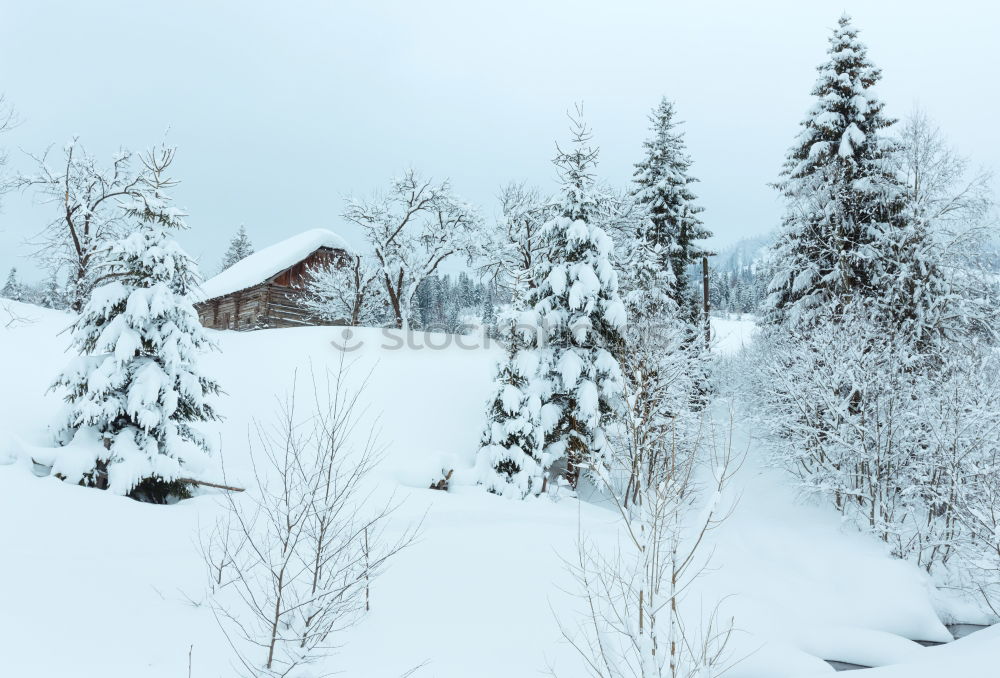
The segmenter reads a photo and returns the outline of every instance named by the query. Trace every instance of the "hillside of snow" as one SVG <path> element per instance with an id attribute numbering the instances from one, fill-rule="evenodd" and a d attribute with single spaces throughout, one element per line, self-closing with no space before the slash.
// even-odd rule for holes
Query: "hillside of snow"
<path id="1" fill-rule="evenodd" d="M 563 560 L 572 556 L 578 529 L 603 544 L 616 540 L 615 515 L 598 504 L 569 498 L 505 500 L 458 481 L 448 493 L 427 489 L 444 469 L 456 469 L 457 479 L 472 465 L 499 346 L 483 347 L 471 338 L 375 330 L 314 327 L 241 333 L 212 332 L 220 350 L 204 358 L 204 366 L 227 393 L 218 403 L 225 421 L 202 427 L 217 443 L 230 483 L 247 485 L 251 479 L 248 430 L 253 421 L 271 422 L 279 400 L 294 392 L 303 407 L 313 397 L 313 377 L 337 366 L 344 346 L 355 384 L 370 374 L 364 394 L 366 426 L 380 426 L 387 454 L 370 481 L 375 496 L 400 502 L 390 529 L 400 531 L 423 521 L 418 541 L 398 556 L 372 587 L 372 611 L 341 639 L 345 646 L 324 668 L 354 677 L 396 677 L 421 664 L 414 676 L 441 678 L 507 678 L 538 675 L 550 668 L 561 676 L 584 676 L 578 659 L 560 634 L 557 618 L 573 624 L 577 604 Z M 31 451 L 48 447 L 61 402 L 46 388 L 67 359 L 69 315 L 14 303 L 20 321 L 0 329 L 0 553 L 0 637 L 3 641 L 2 675 L 89 678 L 174 678 L 189 675 L 202 678 L 235 675 L 229 648 L 206 602 L 205 576 L 198 537 L 221 513 L 218 496 L 209 492 L 172 506 L 149 505 L 33 474 Z M 923 648 L 913 640 L 950 641 L 926 577 L 912 565 L 891 559 L 879 542 L 844 527 L 832 509 L 801 504 L 785 476 L 766 467 L 754 448 L 752 423 L 735 417 L 734 445 L 750 451 L 737 481 L 735 514 L 712 537 L 713 565 L 688 600 L 694 614 L 723 600 L 723 611 L 735 619 L 731 678 L 795 678 L 833 673 L 824 659 L 892 667 L 871 672 L 871 676 L 923 676 L 924 666 L 940 667 L 928 676 L 989 677 L 1000 659 L 1000 637 L 994 628 L 940 648 Z M 717 322 L 719 350 L 732 354 L 752 338 L 752 322 L 744 319 Z M 726 434 L 728 405 L 716 406 L 719 434 Z M 203 476 L 222 478 L 218 465 L 203 468 Z"/>

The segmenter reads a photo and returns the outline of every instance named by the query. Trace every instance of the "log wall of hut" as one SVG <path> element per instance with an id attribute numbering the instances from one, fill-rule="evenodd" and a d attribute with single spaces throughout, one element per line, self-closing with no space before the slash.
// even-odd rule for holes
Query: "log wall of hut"
<path id="1" fill-rule="evenodd" d="M 245 331 L 273 327 L 291 327 L 311 325 L 342 325 L 345 321 L 327 321 L 312 316 L 301 303 L 309 277 L 309 271 L 317 267 L 343 262 L 345 254 L 338 250 L 320 249 L 305 259 L 257 285 L 226 295 L 195 304 L 202 325 L 212 329 Z"/>

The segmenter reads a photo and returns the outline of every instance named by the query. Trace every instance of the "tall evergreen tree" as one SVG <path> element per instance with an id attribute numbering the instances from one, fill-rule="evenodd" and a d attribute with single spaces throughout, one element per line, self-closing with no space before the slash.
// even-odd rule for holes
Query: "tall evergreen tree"
<path id="1" fill-rule="evenodd" d="M 687 153 L 682 132 L 677 129 L 680 123 L 675 119 L 674 104 L 664 97 L 650 116 L 652 136 L 644 142 L 645 156 L 636 166 L 634 177 L 636 185 L 634 196 L 637 202 L 644 207 L 646 219 L 640 223 L 637 235 L 638 245 L 647 263 L 661 269 L 670 268 L 672 281 L 666 289 L 683 317 L 694 326 L 700 325 L 699 308 L 687 274 L 689 265 L 698 261 L 706 252 L 698 242 L 712 236 L 698 216 L 704 209 L 695 204 L 696 197 L 690 186 L 698 180 L 688 174 L 692 162 Z"/>
<path id="2" fill-rule="evenodd" d="M 995 474 L 995 439 L 981 433 L 1000 426 L 994 387 L 987 396 L 980 384 L 997 382 L 995 356 L 995 282 L 975 265 L 974 238 L 957 237 L 955 219 L 974 219 L 957 230 L 973 229 L 982 208 L 968 203 L 971 193 L 961 161 L 942 172 L 953 161 L 938 140 L 915 128 L 895 142 L 884 134 L 893 123 L 872 91 L 881 74 L 871 63 L 848 18 L 842 17 L 830 40 L 829 56 L 813 92 L 817 99 L 788 158 L 779 185 L 789 204 L 784 227 L 771 258 L 774 272 L 765 309 L 765 329 L 754 343 L 756 374 L 748 388 L 777 461 L 799 477 L 803 487 L 830 498 L 838 510 L 891 545 L 895 556 L 911 558 L 929 571 L 948 564 L 964 543 L 975 543 L 980 527 L 963 534 L 961 495 L 988 496 L 985 479 Z M 942 203 L 955 208 L 949 214 L 939 211 Z"/>
<path id="3" fill-rule="evenodd" d="M 493 287 L 492 285 L 485 288 L 482 298 L 481 310 L 480 313 L 482 326 L 484 331 L 487 336 L 496 336 L 498 324 L 495 307 L 495 300 L 493 292 Z"/>
<path id="4" fill-rule="evenodd" d="M 80 355 L 61 373 L 54 385 L 68 390 L 69 412 L 61 442 L 96 440 L 97 444 L 71 447 L 52 470 L 69 480 L 150 501 L 163 501 L 173 494 L 183 496 L 189 489 L 179 480 L 185 476 L 185 458 L 199 448 L 207 450 L 207 441 L 190 423 L 217 418 L 207 398 L 220 390 L 215 382 L 198 371 L 197 354 L 211 345 L 192 306 L 183 293 L 195 283 L 195 265 L 169 234 L 185 225 L 164 191 L 175 182 L 159 176 L 135 200 L 122 206 L 129 220 L 137 226 L 128 236 L 112 243 L 102 258 L 102 283 L 96 287 L 73 327 L 73 345 Z"/>
<path id="5" fill-rule="evenodd" d="M 842 313 L 849 301 L 880 296 L 876 281 L 883 279 L 889 259 L 881 259 L 879 249 L 887 233 L 906 226 L 904 192 L 891 163 L 897 145 L 883 133 L 895 122 L 883 113 L 884 106 L 873 90 L 882 74 L 871 62 L 848 16 L 842 16 L 830 39 L 827 61 L 818 67 L 819 78 L 811 93 L 817 100 L 801 124 L 801 132 L 786 159 L 778 186 L 789 206 L 771 258 L 774 269 L 765 306 L 765 320 L 773 323 L 787 320 L 795 327 L 807 327 L 819 320 Z"/>
<path id="6" fill-rule="evenodd" d="M 566 478 L 574 487 L 585 469 L 601 462 L 608 446 L 606 429 L 616 400 L 621 394 L 623 376 L 615 354 L 622 343 L 622 333 L 626 324 L 626 312 L 618 291 L 618 274 L 613 264 L 614 250 L 611 238 L 597 223 L 592 174 L 599 152 L 590 146 L 591 133 L 579 117 L 572 120 L 572 148 L 568 151 L 559 150 L 555 162 L 560 171 L 563 186 L 558 216 L 543 226 L 543 252 L 528 299 L 538 330 L 531 339 L 540 356 L 539 385 L 543 403 L 541 414 L 544 431 L 543 468 L 556 460 L 566 460 Z"/>
<path id="7" fill-rule="evenodd" d="M 226 270 L 236 263 L 249 256 L 254 253 L 254 249 L 245 228 L 242 224 L 231 240 L 228 248 L 224 256 L 220 270 Z"/>

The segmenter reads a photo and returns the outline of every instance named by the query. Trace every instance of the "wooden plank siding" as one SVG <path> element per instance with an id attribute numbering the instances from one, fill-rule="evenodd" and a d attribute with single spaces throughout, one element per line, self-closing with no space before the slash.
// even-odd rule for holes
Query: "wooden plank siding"
<path id="1" fill-rule="evenodd" d="M 309 277 L 309 270 L 333 263 L 338 264 L 346 260 L 346 252 L 321 247 L 301 261 L 261 282 L 252 287 L 194 304 L 201 323 L 208 328 L 223 330 L 248 331 L 266 328 L 317 325 L 345 325 L 347 321 L 326 321 L 313 316 L 302 306 L 302 299 Z"/>

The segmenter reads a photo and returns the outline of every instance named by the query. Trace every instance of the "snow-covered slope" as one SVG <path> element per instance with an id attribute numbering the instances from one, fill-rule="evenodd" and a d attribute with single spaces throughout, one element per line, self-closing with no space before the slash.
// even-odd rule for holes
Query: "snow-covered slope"
<path id="1" fill-rule="evenodd" d="M 356 330 L 346 339 L 341 328 L 303 328 L 242 333 L 212 333 L 222 351 L 206 357 L 206 366 L 228 392 L 219 405 L 227 420 L 204 428 L 220 441 L 230 482 L 248 480 L 247 427 L 253 418 L 269 421 L 279 398 L 295 389 L 305 403 L 312 394 L 311 376 L 335 365 L 341 353 L 331 342 L 348 346 L 353 380 L 372 371 L 364 399 L 371 402 L 370 420 L 380 413 L 387 454 L 372 481 L 379 497 L 394 493 L 403 506 L 393 515 L 394 530 L 424 520 L 420 541 L 397 558 L 373 587 L 372 612 L 344 638 L 346 646 L 328 667 L 353 677 L 392 677 L 426 661 L 416 678 L 506 678 L 537 675 L 551 665 L 564 676 L 583 675 L 571 649 L 562 640 L 552 610 L 569 621 L 576 602 L 558 589 L 572 586 L 561 559 L 571 555 L 578 527 L 605 544 L 615 538 L 614 516 L 602 507 L 569 499 L 511 501 L 488 495 L 475 486 L 457 486 L 447 493 L 426 489 L 443 468 L 467 468 L 473 461 L 497 350 L 446 335 Z M 190 652 L 193 676 L 233 676 L 226 642 L 204 602 L 204 578 L 197 546 L 199 529 L 212 524 L 220 508 L 211 494 L 172 506 L 153 506 L 32 475 L 27 459 L 33 446 L 48 445 L 46 425 L 57 420 L 58 399 L 44 390 L 65 360 L 66 335 L 56 336 L 71 320 L 64 314 L 17 305 L 27 322 L 0 330 L 0 460 L 18 456 L 20 461 L 0 467 L 0 633 L 3 642 L 2 675 L 116 678 L 185 676 Z M 725 611 L 736 616 L 733 678 L 810 676 L 832 671 L 822 658 L 884 664 L 936 656 L 905 639 L 948 640 L 933 608 L 926 580 L 917 569 L 888 558 L 880 544 L 842 528 L 833 511 L 798 504 L 784 477 L 764 467 L 752 452 L 740 476 L 741 500 L 733 517 L 714 536 L 714 570 L 701 579 L 693 600 L 710 604 L 726 594 Z M 746 423 L 736 422 L 737 446 L 751 444 Z M 988 676 L 969 667 L 961 676 Z M 982 655 L 984 643 L 967 643 Z M 747 327 L 727 329 L 748 337 Z"/>

